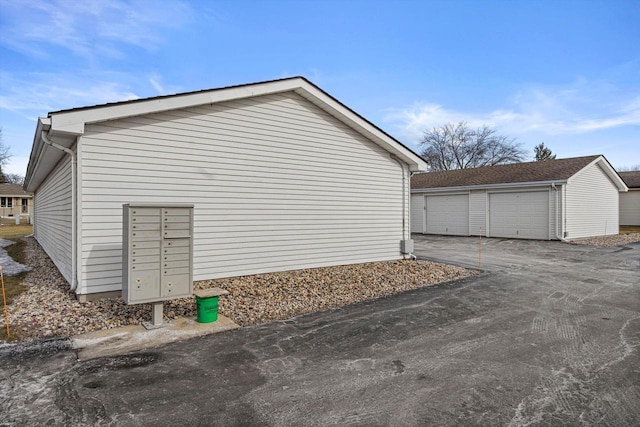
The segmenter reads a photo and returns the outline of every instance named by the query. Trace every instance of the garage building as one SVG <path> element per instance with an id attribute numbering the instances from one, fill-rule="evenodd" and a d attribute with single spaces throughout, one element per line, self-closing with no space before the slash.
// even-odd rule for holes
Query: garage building
<path id="1" fill-rule="evenodd" d="M 52 112 L 38 121 L 24 188 L 34 193 L 35 217 L 34 235 L 81 300 L 102 296 L 119 296 L 122 286 L 122 206 L 127 203 L 194 204 L 193 278 L 199 280 L 316 267 L 398 259 L 411 250 L 409 222 L 410 172 L 426 170 L 426 164 L 418 155 L 306 79 L 299 77 Z"/>
<path id="2" fill-rule="evenodd" d="M 619 193 L 628 191 L 626 185 L 604 156 L 591 156 L 484 167 L 478 168 L 416 174 L 412 178 L 411 214 L 412 224 L 411 228 L 414 233 L 468 236 L 475 235 L 495 237 L 550 240 L 572 239 L 600 235 L 617 234 L 619 225 Z"/>
<path id="3" fill-rule="evenodd" d="M 640 171 L 630 171 L 628 172 L 620 172 L 619 174 L 627 186 L 629 190 L 628 192 L 620 194 L 620 225 L 627 226 L 640 226 Z"/>

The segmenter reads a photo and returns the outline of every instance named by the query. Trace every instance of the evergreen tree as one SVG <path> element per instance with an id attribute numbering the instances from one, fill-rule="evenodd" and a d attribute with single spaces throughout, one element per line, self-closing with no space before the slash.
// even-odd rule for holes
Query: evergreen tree
<path id="1" fill-rule="evenodd" d="M 556 158 L 556 155 L 551 153 L 553 152 L 547 147 L 545 147 L 544 142 L 543 142 L 538 145 L 534 147 L 535 156 L 535 160 L 537 161 L 552 160 Z"/>

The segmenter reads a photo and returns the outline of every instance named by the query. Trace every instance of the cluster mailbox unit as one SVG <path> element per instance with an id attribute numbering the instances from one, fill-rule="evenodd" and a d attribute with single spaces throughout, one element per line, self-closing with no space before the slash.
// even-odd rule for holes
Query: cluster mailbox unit
<path id="1" fill-rule="evenodd" d="M 162 301 L 175 298 L 190 297 L 193 292 L 193 205 L 124 204 L 123 209 L 123 286 L 122 295 L 126 304 L 153 303 L 153 325 L 162 324 Z"/>

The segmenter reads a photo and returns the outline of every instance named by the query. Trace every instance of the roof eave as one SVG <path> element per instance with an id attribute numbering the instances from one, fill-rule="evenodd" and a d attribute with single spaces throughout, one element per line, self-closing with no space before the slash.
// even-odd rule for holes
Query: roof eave
<path id="1" fill-rule="evenodd" d="M 488 189 L 504 189 L 518 187 L 539 187 L 557 185 L 563 185 L 567 183 L 567 179 L 560 179 L 556 180 L 537 181 L 525 182 L 498 183 L 494 184 L 484 184 L 460 186 L 440 187 L 411 188 L 412 193 L 442 192 L 465 191 Z"/>
<path id="2" fill-rule="evenodd" d="M 45 143 L 42 137 L 43 132 L 46 132 L 51 139 L 56 134 L 58 137 L 55 142 L 65 147 L 70 148 L 74 144 L 76 135 L 64 133 L 54 133 L 52 127 L 52 123 L 50 118 L 39 118 L 37 124 L 32 148 L 23 186 L 23 190 L 33 193 L 65 154 L 63 151 L 51 147 Z M 48 165 L 44 170 L 40 165 L 42 164 Z"/>
<path id="3" fill-rule="evenodd" d="M 201 105 L 211 104 L 257 96 L 293 91 L 308 99 L 350 127 L 374 142 L 406 163 L 412 172 L 427 170 L 427 164 L 421 157 L 373 124 L 303 77 L 295 77 L 286 79 L 175 95 L 82 108 L 49 113 L 48 118 L 40 119 L 34 140 L 34 144 L 25 182 L 25 188 L 32 188 L 31 181 L 35 165 L 45 149 L 40 137 L 42 130 L 48 130 L 50 136 L 76 137 L 84 133 L 86 124 L 156 113 Z"/>
<path id="4" fill-rule="evenodd" d="M 233 100 L 288 91 L 298 88 L 303 79 L 299 77 L 289 79 L 246 85 L 166 96 L 155 98 L 137 100 L 133 102 L 124 101 L 119 103 L 100 105 L 92 107 L 49 113 L 53 132 L 78 135 L 84 133 L 84 128 L 86 124 L 156 113 L 201 105 L 211 104 Z"/>
<path id="5" fill-rule="evenodd" d="M 41 136 L 42 132 L 49 129 L 51 122 L 49 118 L 38 118 L 31 151 L 23 185 L 23 189 L 26 191 L 32 191 L 31 186 L 33 175 L 36 165 L 42 154 L 43 146 L 43 142 Z"/>

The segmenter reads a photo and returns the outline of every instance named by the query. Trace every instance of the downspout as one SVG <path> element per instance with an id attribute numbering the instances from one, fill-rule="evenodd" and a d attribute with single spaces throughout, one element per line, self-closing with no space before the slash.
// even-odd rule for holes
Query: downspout
<path id="1" fill-rule="evenodd" d="M 558 204 L 558 199 L 559 201 L 558 195 L 561 189 L 557 188 L 556 183 L 552 183 L 552 187 L 555 191 L 555 202 L 556 218 L 555 225 L 556 233 L 556 238 L 562 242 L 566 242 L 568 240 L 564 236 L 564 226 L 566 218 L 566 210 L 565 212 L 566 203 L 564 199 L 562 202 L 562 207 L 560 208 Z M 558 222 L 560 222 L 561 230 L 558 229 Z M 561 214 L 561 218 L 558 217 L 559 214 Z"/>
<path id="2" fill-rule="evenodd" d="M 556 183 L 552 183 L 552 187 L 555 193 L 555 212 L 555 237 L 562 241 L 562 239 L 558 234 L 558 222 L 561 220 L 558 216 L 559 211 L 558 200 L 558 191 L 559 191 L 555 184 Z"/>
<path id="3" fill-rule="evenodd" d="M 78 285 L 77 270 L 77 264 L 76 255 L 77 251 L 76 232 L 77 215 L 76 212 L 76 174 L 77 158 L 75 153 L 70 149 L 62 146 L 50 140 L 46 132 L 42 131 L 41 135 L 43 142 L 70 155 L 71 159 L 71 172 L 72 186 L 71 193 L 72 227 L 71 231 L 72 253 L 72 270 L 71 291 L 75 291 Z"/>
<path id="4" fill-rule="evenodd" d="M 406 209 L 406 178 L 405 167 L 404 163 L 399 160 L 396 156 L 392 155 L 391 154 L 390 158 L 399 164 L 401 168 L 402 178 L 402 240 L 405 241 L 407 236 L 407 229 L 406 218 L 407 214 Z M 409 259 L 416 259 L 416 256 L 412 252 L 408 252 Z M 404 252 L 403 254 L 403 259 L 406 259 Z"/>

